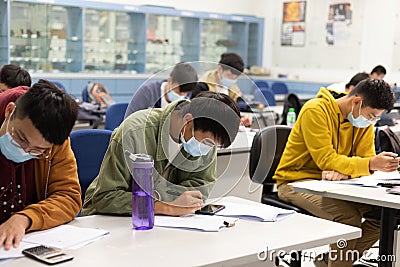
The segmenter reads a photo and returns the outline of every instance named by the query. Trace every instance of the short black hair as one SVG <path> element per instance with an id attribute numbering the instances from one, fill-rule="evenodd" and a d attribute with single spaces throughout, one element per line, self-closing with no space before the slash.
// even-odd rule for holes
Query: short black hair
<path id="1" fill-rule="evenodd" d="M 209 91 L 200 93 L 187 104 L 184 103 L 180 109 L 182 110 L 182 116 L 188 113 L 193 115 L 194 130 L 199 130 L 203 132 L 211 132 L 224 148 L 231 145 L 237 134 L 240 122 L 240 112 L 237 105 L 228 95 Z"/>
<path id="2" fill-rule="evenodd" d="M 393 107 L 395 100 L 394 94 L 389 84 L 382 80 L 376 79 L 367 79 L 360 82 L 349 94 L 349 96 L 361 96 L 363 100 L 363 106 L 368 106 L 375 109 L 381 109 L 385 110 L 390 111 Z"/>
<path id="3" fill-rule="evenodd" d="M 209 91 L 209 87 L 207 83 L 205 82 L 197 82 L 197 83 L 194 89 L 193 89 L 190 97 L 191 99 L 197 96 L 200 92 Z"/>
<path id="4" fill-rule="evenodd" d="M 68 137 L 77 118 L 78 110 L 78 106 L 75 100 L 70 96 L 62 91 L 52 83 L 46 80 L 41 79 L 30 88 L 28 91 L 15 101 L 16 107 L 15 114 L 19 119 L 23 119 L 27 117 L 31 120 L 36 129 L 38 129 L 46 141 L 56 145 L 62 145 Z"/>
<path id="5" fill-rule="evenodd" d="M 238 76 L 243 72 L 244 68 L 244 64 L 243 60 L 241 56 L 235 53 L 223 53 L 219 62 L 223 70 L 230 70 L 234 75 L 238 75 Z"/>
<path id="6" fill-rule="evenodd" d="M 382 65 L 378 65 L 372 69 L 371 74 L 376 73 L 379 75 L 383 74 L 386 75 L 386 70 Z"/>
<path id="7" fill-rule="evenodd" d="M 171 73 L 170 74 L 171 79 L 172 77 L 172 82 L 175 83 L 179 84 L 179 88 L 180 92 L 189 92 L 193 90 L 195 88 L 198 78 L 196 70 L 189 64 L 187 63 L 181 62 L 177 64 L 176 64 Z"/>
<path id="8" fill-rule="evenodd" d="M 355 86 L 360 82 L 363 80 L 368 79 L 369 79 L 369 74 L 364 72 L 360 72 L 353 76 L 349 82 L 349 83 L 346 84 L 345 87 L 348 88 L 351 86 Z"/>
<path id="9" fill-rule="evenodd" d="M 4 83 L 8 88 L 13 88 L 19 86 L 31 86 L 31 82 L 32 83 L 30 74 L 25 70 L 18 66 L 13 64 L 9 64 L 1 67 L 0 72 L 0 83 Z"/>

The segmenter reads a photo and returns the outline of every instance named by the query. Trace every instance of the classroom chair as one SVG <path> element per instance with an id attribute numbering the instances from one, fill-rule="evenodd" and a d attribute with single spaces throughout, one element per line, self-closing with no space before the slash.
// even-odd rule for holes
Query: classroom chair
<path id="1" fill-rule="evenodd" d="M 57 81 L 49 81 L 51 82 L 55 85 L 62 91 L 65 93 L 66 93 L 66 89 L 64 85 L 61 83 Z"/>
<path id="2" fill-rule="evenodd" d="M 129 103 L 118 103 L 111 105 L 107 110 L 105 120 L 105 129 L 113 131 L 116 128 L 120 125 L 124 118 L 125 113 Z"/>
<path id="3" fill-rule="evenodd" d="M 288 92 L 288 88 L 285 83 L 281 82 L 276 82 L 272 83 L 271 89 L 274 93 L 275 94 L 287 94 Z"/>
<path id="4" fill-rule="evenodd" d="M 267 82 L 263 80 L 254 80 L 255 85 L 260 89 L 263 88 L 269 88 L 269 86 L 268 82 Z"/>
<path id="5" fill-rule="evenodd" d="M 79 180 L 82 192 L 82 202 L 84 199 L 85 193 L 87 188 L 97 175 L 98 175 L 103 158 L 106 151 L 108 147 L 112 131 L 103 129 L 85 129 L 83 130 L 76 130 L 71 132 L 70 137 L 71 143 L 71 147 L 74 153 L 77 163 Z"/>
<path id="6" fill-rule="evenodd" d="M 263 190 L 261 199 L 261 203 L 281 208 L 293 210 L 300 213 L 309 214 L 308 212 L 296 206 L 285 202 L 279 198 L 275 189 L 276 181 L 272 179 L 286 145 L 287 140 L 291 131 L 291 127 L 286 125 L 273 125 L 261 129 L 254 137 L 250 153 L 249 172 L 251 180 L 256 183 L 263 184 Z M 280 259 L 292 267 L 297 267 L 301 266 L 301 259 L 297 256 L 301 255 L 301 251 L 291 253 L 290 263 L 282 258 Z"/>
<path id="7" fill-rule="evenodd" d="M 257 102 L 265 104 L 267 106 L 276 106 L 275 96 L 271 89 L 267 88 L 260 88 L 259 90 L 257 89 L 254 93 L 254 102 Z"/>

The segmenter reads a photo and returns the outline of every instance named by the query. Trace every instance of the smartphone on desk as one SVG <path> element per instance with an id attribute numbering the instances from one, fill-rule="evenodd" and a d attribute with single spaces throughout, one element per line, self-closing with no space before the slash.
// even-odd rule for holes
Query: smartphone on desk
<path id="1" fill-rule="evenodd" d="M 199 210 L 197 210 L 196 209 L 195 214 L 212 215 L 213 215 L 221 210 L 225 208 L 225 206 L 223 205 L 210 204 L 203 207 Z"/>
<path id="2" fill-rule="evenodd" d="M 61 250 L 54 248 L 42 245 L 41 245 L 34 247 L 26 249 L 25 249 L 21 252 L 28 257 L 29 257 L 47 264 L 51 265 L 71 260 L 73 259 L 73 256 L 68 255 L 62 252 Z"/>

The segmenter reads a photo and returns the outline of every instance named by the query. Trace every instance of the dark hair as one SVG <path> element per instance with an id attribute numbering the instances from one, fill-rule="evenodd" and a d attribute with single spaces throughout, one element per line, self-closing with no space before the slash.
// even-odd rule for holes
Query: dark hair
<path id="1" fill-rule="evenodd" d="M 198 78 L 196 70 L 189 64 L 181 62 L 181 63 L 176 64 L 171 73 L 170 74 L 173 83 L 175 83 L 179 84 L 179 88 L 180 92 L 188 92 L 193 90 L 196 85 Z"/>
<path id="2" fill-rule="evenodd" d="M 371 74 L 376 73 L 379 75 L 383 74 L 386 75 L 386 70 L 382 65 L 378 65 L 372 69 Z"/>
<path id="3" fill-rule="evenodd" d="M 223 70 L 229 70 L 235 75 L 239 75 L 243 72 L 244 68 L 244 63 L 242 57 L 235 53 L 223 53 L 219 62 Z"/>
<path id="4" fill-rule="evenodd" d="M 200 92 L 209 91 L 209 87 L 207 83 L 203 82 L 197 82 L 197 83 L 194 89 L 192 91 L 190 99 L 191 97 L 191 99 L 197 96 Z"/>
<path id="5" fill-rule="evenodd" d="M 180 108 L 183 116 L 188 113 L 193 115 L 194 130 L 199 130 L 203 132 L 211 132 L 224 148 L 231 145 L 237 134 L 240 122 L 240 112 L 236 103 L 227 95 L 209 91 L 199 93 L 189 104 L 185 104 Z"/>
<path id="6" fill-rule="evenodd" d="M 363 80 L 367 79 L 369 78 L 369 74 L 368 74 L 364 72 L 360 72 L 362 73 L 357 73 L 357 74 L 353 76 L 349 82 L 349 83 L 346 84 L 345 87 L 348 88 L 351 86 L 355 86 L 360 82 Z"/>
<path id="7" fill-rule="evenodd" d="M 18 118 L 22 119 L 28 117 L 43 136 L 46 141 L 56 145 L 62 145 L 68 137 L 77 118 L 78 108 L 76 101 L 72 99 L 72 97 L 62 91 L 52 83 L 46 80 L 40 80 L 36 83 L 25 93 L 15 101 L 16 107 L 15 113 Z"/>
<path id="8" fill-rule="evenodd" d="M 29 73 L 25 70 L 16 65 L 10 64 L 9 65 L 5 65 L 1 67 L 0 72 L 0 83 L 4 83 L 7 87 L 12 88 L 19 86 L 31 86 L 31 77 Z"/>
<path id="9" fill-rule="evenodd" d="M 362 97 L 363 101 L 363 106 L 368 106 L 375 109 L 381 109 L 389 111 L 393 108 L 393 106 L 395 99 L 393 92 L 389 84 L 382 80 L 376 79 L 367 79 L 360 82 L 349 94 L 350 97 L 354 95 Z"/>

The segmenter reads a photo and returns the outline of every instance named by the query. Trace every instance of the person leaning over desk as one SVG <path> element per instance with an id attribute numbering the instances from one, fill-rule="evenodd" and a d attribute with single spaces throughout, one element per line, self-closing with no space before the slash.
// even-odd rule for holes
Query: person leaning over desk
<path id="1" fill-rule="evenodd" d="M 20 87 L 10 89 L 0 94 L 0 188 L 0 246 L 4 246 L 7 251 L 13 244 L 16 248 L 26 232 L 51 228 L 71 221 L 79 213 L 81 206 L 81 192 L 78 178 L 76 162 L 70 144 L 68 137 L 77 117 L 78 108 L 76 102 L 68 95 L 59 90 L 54 84 L 41 79 L 28 90 Z"/>
<path id="2" fill-rule="evenodd" d="M 304 105 L 290 134 L 283 154 L 274 177 L 277 182 L 279 198 L 295 205 L 319 217 L 362 228 L 362 237 L 358 239 L 347 241 L 347 247 L 342 250 L 345 251 L 357 249 L 361 254 L 373 245 L 379 239 L 379 222 L 366 218 L 362 221 L 364 213 L 374 208 L 373 206 L 328 198 L 314 195 L 294 192 L 289 182 L 300 182 L 307 179 L 340 180 L 368 175 L 377 170 L 386 172 L 395 171 L 399 164 L 396 154 L 385 152 L 375 156 L 373 124 L 378 121 L 384 110 L 389 110 L 393 107 L 394 99 L 393 93 L 389 85 L 382 80 L 367 79 L 362 81 L 347 95 L 335 100 L 327 89 L 322 88 L 315 99 L 310 100 Z M 329 266 L 352 266 L 352 261 L 332 261 Z M 339 250 L 336 245 L 331 245 L 331 249 Z"/>
<path id="3" fill-rule="evenodd" d="M 99 214 L 111 214 L 130 215 L 132 211 L 132 179 L 125 150 L 135 154 L 142 153 L 150 155 L 154 158 L 155 202 L 155 213 L 176 216 L 188 214 L 200 208 L 203 203 L 202 199 L 207 197 L 216 179 L 216 146 L 228 147 L 236 137 L 240 121 L 240 114 L 236 103 L 227 95 L 211 92 L 202 92 L 190 101 L 186 100 L 175 101 L 164 108 L 159 108 L 137 111 L 131 115 L 113 132 L 109 146 L 102 163 L 99 174 L 87 189 L 82 214 L 84 215 Z"/>

